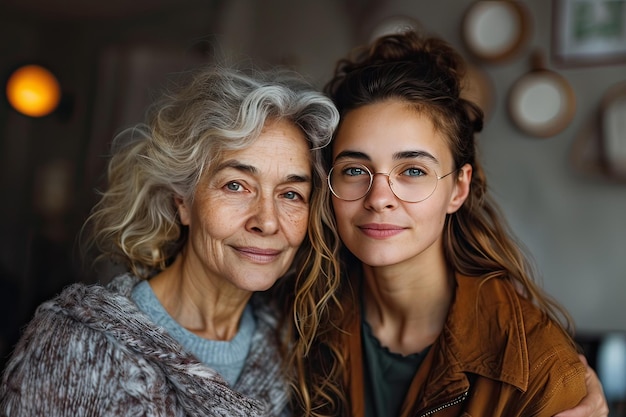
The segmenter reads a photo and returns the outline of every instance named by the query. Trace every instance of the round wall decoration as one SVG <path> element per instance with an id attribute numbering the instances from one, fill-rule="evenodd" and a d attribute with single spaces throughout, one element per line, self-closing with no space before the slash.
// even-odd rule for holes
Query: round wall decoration
<path id="1" fill-rule="evenodd" d="M 530 15 L 525 5 L 521 2 L 510 0 L 502 0 L 498 1 L 490 0 L 475 1 L 466 11 L 462 23 L 462 37 L 465 45 L 470 52 L 478 58 L 485 61 L 494 62 L 504 61 L 520 53 L 527 43 L 531 26 Z"/>
<path id="2" fill-rule="evenodd" d="M 530 135 L 538 137 L 549 137 L 557 134 L 567 127 L 574 117 L 576 106 L 576 100 L 574 92 L 567 80 L 556 72 L 546 69 L 536 64 L 533 69 L 517 80 L 510 89 L 508 101 L 508 110 L 513 123 L 522 131 Z"/>

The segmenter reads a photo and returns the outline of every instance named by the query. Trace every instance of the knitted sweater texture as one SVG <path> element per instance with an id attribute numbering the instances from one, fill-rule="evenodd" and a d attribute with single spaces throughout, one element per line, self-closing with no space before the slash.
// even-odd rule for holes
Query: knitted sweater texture
<path id="1" fill-rule="evenodd" d="M 278 353 L 277 314 L 266 305 L 253 303 L 257 326 L 242 374 L 234 387 L 230 387 L 217 372 L 199 362 L 163 329 L 152 323 L 130 298 L 130 292 L 139 279 L 127 274 L 116 278 L 108 286 L 73 284 L 55 298 L 40 305 L 17 345 L 5 369 L 0 388 L 0 416 L 56 416 L 79 417 L 86 416 L 288 416 L 288 387 L 281 372 L 281 360 Z"/>

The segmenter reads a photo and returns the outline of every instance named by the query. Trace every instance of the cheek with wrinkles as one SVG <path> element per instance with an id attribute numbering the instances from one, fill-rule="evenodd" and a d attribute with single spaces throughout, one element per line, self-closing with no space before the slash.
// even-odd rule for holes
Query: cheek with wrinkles
<path id="1" fill-rule="evenodd" d="M 300 244 L 304 240 L 308 226 L 308 209 L 306 210 L 294 210 L 284 215 L 281 222 L 284 232 L 291 240 L 295 241 L 294 243 Z"/>

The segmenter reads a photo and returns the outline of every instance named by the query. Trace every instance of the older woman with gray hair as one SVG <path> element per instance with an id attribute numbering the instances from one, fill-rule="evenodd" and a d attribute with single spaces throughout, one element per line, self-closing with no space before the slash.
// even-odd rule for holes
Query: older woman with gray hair
<path id="1" fill-rule="evenodd" d="M 83 235 L 100 260 L 121 262 L 127 270 L 106 285 L 72 284 L 55 298 L 42 304 L 25 330 L 5 370 L 0 389 L 0 415 L 98 416 L 102 415 L 185 416 L 252 416 L 289 414 L 289 384 L 293 359 L 288 358 L 309 344 L 317 323 L 326 316 L 339 276 L 334 256 L 338 246 L 329 209 L 325 177 L 318 149 L 328 144 L 339 118 L 332 102 L 295 74 L 282 70 L 246 72 L 238 69 L 215 66 L 196 71 L 190 82 L 170 93 L 155 105 L 147 123 L 128 130 L 115 139 L 108 169 L 108 185 L 86 223 Z"/>

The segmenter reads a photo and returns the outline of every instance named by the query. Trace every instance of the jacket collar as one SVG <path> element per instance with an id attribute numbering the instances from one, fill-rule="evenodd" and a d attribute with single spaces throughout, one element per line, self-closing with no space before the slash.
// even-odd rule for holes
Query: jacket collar
<path id="1" fill-rule="evenodd" d="M 429 406 L 455 402 L 463 399 L 471 385 L 467 374 L 474 374 L 510 384 L 523 391 L 528 388 L 529 372 L 528 352 L 521 306 L 515 290 L 508 282 L 495 278 L 468 277 L 457 274 L 455 296 L 442 332 L 420 367 L 408 392 L 403 415 L 413 408 L 410 403 L 416 401 L 417 409 L 425 410 Z M 346 377 L 352 399 L 352 416 L 364 416 L 363 401 L 356 400 L 363 396 L 363 363 L 360 328 L 361 314 L 360 310 L 352 319 L 348 331 L 346 348 L 350 351 L 350 367 Z M 353 284 L 359 293 L 360 280 L 353 280 Z"/>
<path id="2" fill-rule="evenodd" d="M 455 296 L 442 332 L 422 364 L 408 392 L 403 417 L 412 407 L 411 402 L 415 401 L 415 408 L 422 411 L 453 404 L 464 399 L 470 387 L 470 375 L 476 375 L 512 385 L 522 391 L 527 391 L 529 376 L 529 369 L 528 351 L 521 306 L 517 295 L 512 285 L 502 279 L 492 278 L 471 277 L 456 275 L 456 287 Z"/>

